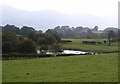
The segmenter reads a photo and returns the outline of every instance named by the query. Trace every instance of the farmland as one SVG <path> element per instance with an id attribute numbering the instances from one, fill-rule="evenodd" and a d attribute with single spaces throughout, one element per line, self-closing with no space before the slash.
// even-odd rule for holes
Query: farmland
<path id="1" fill-rule="evenodd" d="M 118 53 L 107 53 L 105 54 L 87 55 L 81 55 L 62 57 L 57 57 L 43 58 L 33 59 L 15 60 L 4 60 L 2 66 L 3 64 L 3 82 L 117 82 L 118 80 Z M 111 47 L 106 44 L 96 45 L 88 45 L 82 44 L 82 41 L 88 39 L 81 39 L 83 40 L 77 39 L 63 39 L 65 40 L 69 40 L 73 41 L 71 43 L 63 44 L 63 47 L 66 48 L 78 49 L 83 50 L 101 52 L 105 51 L 108 52 L 113 52 L 118 50 L 118 43 L 112 43 Z M 89 39 L 89 41 L 91 40 L 102 41 L 101 39 Z"/>
<path id="2" fill-rule="evenodd" d="M 88 51 L 97 52 L 114 52 L 118 51 L 118 42 L 112 43 L 111 46 L 108 46 L 108 44 L 95 45 L 91 45 L 87 44 L 87 45 L 82 43 L 82 41 L 97 41 L 101 42 L 105 40 L 106 39 L 62 39 L 65 40 L 71 40 L 72 42 L 71 43 L 63 44 L 63 47 L 66 48 L 75 49 Z"/>
<path id="3" fill-rule="evenodd" d="M 116 82 L 118 78 L 117 79 L 118 75 L 118 60 L 117 62 L 118 55 L 117 53 L 113 53 L 111 54 L 107 54 L 89 55 L 81 55 L 65 57 L 59 57 L 43 58 L 37 59 L 19 60 L 15 60 L 3 61 L 3 82 L 114 82 L 112 81 Z M 29 75 L 25 74 L 28 73 L 29 73 Z"/>

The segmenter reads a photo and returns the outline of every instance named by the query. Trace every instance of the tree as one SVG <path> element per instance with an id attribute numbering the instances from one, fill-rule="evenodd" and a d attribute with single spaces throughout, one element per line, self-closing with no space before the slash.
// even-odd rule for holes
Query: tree
<path id="1" fill-rule="evenodd" d="M 46 36 L 44 37 L 39 37 L 37 41 L 37 44 L 40 45 L 51 45 L 57 42 L 57 40 L 52 36 Z"/>
<path id="2" fill-rule="evenodd" d="M 92 30 L 89 29 L 87 32 L 87 39 L 91 39 L 93 34 Z"/>
<path id="3" fill-rule="evenodd" d="M 18 48 L 18 52 L 25 53 L 32 53 L 30 54 L 35 53 L 36 53 L 36 46 L 35 42 L 34 42 L 31 40 L 27 39 L 25 40 L 19 44 L 17 48 Z"/>
<path id="4" fill-rule="evenodd" d="M 114 32 L 112 31 L 108 31 L 108 46 L 112 45 L 111 44 L 111 38 L 115 37 L 114 36 Z"/>
<path id="5" fill-rule="evenodd" d="M 29 35 L 31 33 L 35 33 L 36 31 L 34 28 L 26 26 L 23 26 L 21 29 L 20 33 L 22 34 L 20 35 Z"/>
<path id="6" fill-rule="evenodd" d="M 13 52 L 13 47 L 11 42 L 7 41 L 8 42 L 3 42 L 2 45 L 2 53 L 8 53 Z"/>
<path id="7" fill-rule="evenodd" d="M 31 31 L 28 35 L 28 38 L 36 42 L 38 37 L 36 33 L 32 32 Z"/>
<path id="8" fill-rule="evenodd" d="M 3 32 L 2 35 L 2 47 L 3 51 L 2 49 L 3 53 L 15 52 L 16 50 L 16 46 L 17 46 L 19 42 L 19 38 L 15 33 L 9 32 Z"/>
<path id="9" fill-rule="evenodd" d="M 58 34 L 57 33 L 55 30 L 49 29 L 45 32 L 45 34 L 50 35 Z"/>
<path id="10" fill-rule="evenodd" d="M 17 34 L 20 34 L 20 29 L 14 25 L 11 25 L 7 24 L 6 26 L 2 27 L 2 31 L 11 32 L 13 32 Z"/>
<path id="11" fill-rule="evenodd" d="M 58 43 L 56 43 L 52 45 L 52 50 L 54 50 L 56 52 L 60 51 L 62 49 L 62 45 Z"/>
<path id="12" fill-rule="evenodd" d="M 49 50 L 50 48 L 50 46 L 48 45 L 41 45 L 40 48 L 40 50 Z"/>
<path id="13" fill-rule="evenodd" d="M 57 41 L 59 44 L 61 41 L 61 39 L 59 35 L 57 34 L 53 34 L 55 35 L 52 35 Z"/>
<path id="14" fill-rule="evenodd" d="M 91 30 L 95 31 L 98 31 L 98 26 L 96 26 Z"/>
<path id="15" fill-rule="evenodd" d="M 40 45 L 46 45 L 46 42 L 45 37 L 39 37 L 37 40 L 37 44 Z"/>
<path id="16" fill-rule="evenodd" d="M 57 40 L 52 36 L 47 36 L 45 37 L 46 43 L 46 44 L 51 45 L 57 42 Z"/>

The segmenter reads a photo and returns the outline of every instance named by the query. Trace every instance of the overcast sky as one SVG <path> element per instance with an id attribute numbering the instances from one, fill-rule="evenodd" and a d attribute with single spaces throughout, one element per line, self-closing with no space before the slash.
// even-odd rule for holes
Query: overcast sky
<path id="1" fill-rule="evenodd" d="M 0 0 L 1 5 L 2 3 L 7 4 L 15 8 L 29 11 L 35 11 L 48 10 L 52 10 L 61 12 L 67 14 L 81 14 L 79 13 L 85 14 L 83 13 L 88 14 L 101 17 L 104 18 L 104 17 L 107 18 L 105 17 L 109 18 L 108 17 L 113 19 L 117 21 L 118 19 L 118 4 L 119 0 L 2 0 L 2 1 Z M 113 25 L 116 27 L 119 25 Z"/>
<path id="2" fill-rule="evenodd" d="M 2 3 L 4 3 L 16 8 L 24 10 L 34 11 L 45 10 L 45 9 L 50 10 L 54 10 L 59 11 L 65 13 L 86 13 L 98 16 L 107 16 L 116 17 L 118 14 L 118 1 L 120 0 L 2 0 Z"/>

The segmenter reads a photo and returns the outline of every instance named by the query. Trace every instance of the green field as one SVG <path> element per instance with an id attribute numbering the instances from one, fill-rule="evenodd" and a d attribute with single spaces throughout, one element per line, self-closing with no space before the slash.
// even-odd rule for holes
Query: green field
<path id="1" fill-rule="evenodd" d="M 82 55 L 63 57 L 56 57 L 46 58 L 34 59 L 16 60 L 9 60 L 3 61 L 3 82 L 114 82 L 112 81 L 116 82 L 118 80 L 117 76 L 118 78 L 118 54 L 116 53 L 112 53 L 110 54 L 106 54 L 88 55 Z M 28 75 L 26 75 L 26 73 L 31 73 Z"/>
<path id="2" fill-rule="evenodd" d="M 105 54 L 86 55 L 67 56 L 65 57 L 57 57 L 43 58 L 33 59 L 15 60 L 4 60 L 2 63 L 3 67 L 3 82 L 117 82 L 118 80 L 118 53 L 107 53 Z M 113 52 L 118 51 L 118 43 L 112 43 L 111 47 L 106 44 L 98 45 L 82 44 L 82 41 L 98 41 L 102 42 L 104 40 L 102 39 L 63 39 L 66 40 L 70 40 L 73 42 L 69 43 L 63 44 L 63 47 L 66 48 L 77 49 L 95 52 Z M 26 74 L 29 73 L 29 75 Z"/>
<path id="3" fill-rule="evenodd" d="M 114 52 L 118 51 L 118 42 L 114 43 L 111 43 L 111 46 L 108 46 L 108 44 L 103 44 L 99 45 L 95 44 L 97 45 L 87 44 L 83 44 L 82 41 L 97 41 L 101 42 L 106 39 L 62 39 L 65 40 L 71 40 L 72 42 L 71 43 L 67 43 L 63 44 L 63 48 L 66 48 L 77 49 L 89 51 L 96 52 Z"/>
<path id="4" fill-rule="evenodd" d="M 0 84 L 2 81 L 2 60 L 0 60 Z"/>

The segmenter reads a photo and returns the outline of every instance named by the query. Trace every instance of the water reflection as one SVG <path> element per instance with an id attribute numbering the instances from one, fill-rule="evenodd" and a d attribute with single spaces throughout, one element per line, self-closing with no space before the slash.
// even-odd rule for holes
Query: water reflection
<path id="1" fill-rule="evenodd" d="M 68 50 L 63 50 L 62 54 L 84 54 L 88 52 L 79 51 L 69 50 Z"/>
<path id="2" fill-rule="evenodd" d="M 91 52 L 76 51 L 74 50 L 65 50 L 57 52 L 52 51 L 48 50 L 43 50 L 41 51 L 37 50 L 37 54 L 84 54 L 88 53 L 95 54 Z"/>

